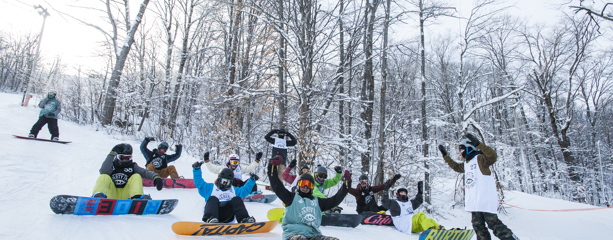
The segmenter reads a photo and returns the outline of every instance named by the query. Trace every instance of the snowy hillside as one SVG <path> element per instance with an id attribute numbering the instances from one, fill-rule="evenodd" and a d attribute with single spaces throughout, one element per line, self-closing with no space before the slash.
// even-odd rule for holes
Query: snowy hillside
<path id="1" fill-rule="evenodd" d="M 178 221 L 201 221 L 204 200 L 195 189 L 186 190 L 145 188 L 145 193 L 150 193 L 153 199 L 179 198 L 179 204 L 171 214 L 150 216 L 90 216 L 56 215 L 49 209 L 49 198 L 60 194 L 90 196 L 102 162 L 112 147 L 117 143 L 128 142 L 137 150 L 140 143 L 139 139 L 127 139 L 120 136 L 109 136 L 88 126 L 83 126 L 70 122 L 59 120 L 60 139 L 73 142 L 67 145 L 18 139 L 11 135 L 27 135 L 37 118 L 39 109 L 32 107 L 19 107 L 20 95 L 0 93 L 0 139 L 4 156 L 0 162 L 0 182 L 4 183 L 0 196 L 0 239 L 189 239 L 198 238 L 173 234 L 171 224 Z M 507 215 L 499 214 L 500 219 L 506 224 L 522 239 L 544 240 L 563 239 L 573 240 L 586 239 L 610 239 L 613 234 L 613 209 L 586 211 L 554 212 L 533 211 L 507 207 Z M 384 236 L 388 239 L 418 239 L 418 233 L 408 237 L 391 227 L 369 226 L 358 226 L 357 228 L 321 227 L 323 234 L 344 239 L 379 239 Z M 506 192 L 507 203 L 527 209 L 547 210 L 593 208 L 593 206 L 540 197 L 516 192 Z M 447 228 L 471 226 L 469 214 L 459 209 L 448 209 L 432 217 Z M 278 200 L 271 204 L 246 203 L 247 209 L 258 221 L 266 220 L 266 213 L 270 208 L 281 207 L 282 203 Z M 174 163 L 180 175 L 192 178 L 191 164 L 200 159 L 185 154 Z M 282 228 L 278 225 L 271 233 L 239 236 L 231 239 L 281 239 Z M 134 160 L 142 166 L 146 162 L 138 150 L 134 154 Z M 449 205 L 451 199 L 435 196 L 439 202 L 434 204 Z M 204 169 L 204 179 L 209 182 L 216 177 Z M 39 134 L 39 138 L 49 138 L 49 131 L 44 127 Z M 356 213 L 349 200 L 349 206 L 345 205 L 345 213 Z M 208 239 L 229 239 L 226 237 L 200 237 Z M 451 191 L 452 186 L 446 186 Z"/>

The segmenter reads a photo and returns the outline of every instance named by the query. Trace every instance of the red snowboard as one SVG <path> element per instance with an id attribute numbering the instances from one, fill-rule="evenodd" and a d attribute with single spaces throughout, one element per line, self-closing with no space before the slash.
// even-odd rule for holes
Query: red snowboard
<path id="1" fill-rule="evenodd" d="M 164 188 L 196 188 L 194 184 L 194 183 L 193 179 L 178 179 L 164 178 Z M 143 179 L 143 186 L 146 187 L 154 187 L 153 181 L 151 180 Z"/>
<path id="2" fill-rule="evenodd" d="M 23 136 L 13 135 L 14 137 L 22 139 L 31 140 L 43 141 L 59 143 L 66 144 L 71 142 L 69 141 L 53 141 L 49 139 L 33 138 Z"/>

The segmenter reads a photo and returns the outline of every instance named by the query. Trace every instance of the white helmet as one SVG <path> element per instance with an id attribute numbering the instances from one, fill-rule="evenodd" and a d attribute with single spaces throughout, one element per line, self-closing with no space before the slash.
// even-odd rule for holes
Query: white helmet
<path id="1" fill-rule="evenodd" d="M 229 158 L 231 160 L 240 160 L 239 156 L 236 154 L 231 154 Z"/>

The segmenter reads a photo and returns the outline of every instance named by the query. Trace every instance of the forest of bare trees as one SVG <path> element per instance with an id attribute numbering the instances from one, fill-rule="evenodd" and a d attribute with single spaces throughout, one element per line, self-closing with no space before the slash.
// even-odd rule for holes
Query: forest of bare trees
<path id="1" fill-rule="evenodd" d="M 272 128 L 286 128 L 299 139 L 297 147 L 290 148 L 289 157 L 312 166 L 320 164 L 329 168 L 339 165 L 352 170 L 354 177 L 366 172 L 376 185 L 396 173 L 403 173 L 402 184 L 412 184 L 425 178 L 427 204 L 435 182 L 462 179 L 447 167 L 435 146 L 442 144 L 448 148 L 452 157 L 460 161 L 457 143 L 467 131 L 473 133 L 498 152 L 498 160 L 493 169 L 502 190 L 512 190 L 598 205 L 613 204 L 613 48 L 601 42 L 611 42 L 613 3 L 600 6 L 587 5 L 582 1 L 572 1 L 561 8 L 573 9 L 550 26 L 536 25 L 510 14 L 501 0 L 477 0 L 468 17 L 464 15 L 460 32 L 437 31 L 430 37 L 424 29 L 441 18 L 460 18 L 453 6 L 441 0 L 345 0 L 329 1 L 307 0 L 140 0 L 137 9 L 130 9 L 129 1 L 101 0 L 96 7 L 105 19 L 104 24 L 94 24 L 87 18 L 78 21 L 100 30 L 100 56 L 108 63 L 97 70 L 70 74 L 60 58 L 38 60 L 52 63 L 33 65 L 37 36 L 0 32 L 0 89 L 5 92 L 24 93 L 26 75 L 36 66 L 29 85 L 31 94 L 40 94 L 55 88 L 63 105 L 61 119 L 96 126 L 110 133 L 119 133 L 139 139 L 150 136 L 185 145 L 186 153 L 198 156 L 207 151 L 220 156 L 236 153 L 251 160 L 256 152 L 270 153 L 270 147 L 262 137 Z M 390 30 L 401 24 L 413 36 L 399 41 Z"/>

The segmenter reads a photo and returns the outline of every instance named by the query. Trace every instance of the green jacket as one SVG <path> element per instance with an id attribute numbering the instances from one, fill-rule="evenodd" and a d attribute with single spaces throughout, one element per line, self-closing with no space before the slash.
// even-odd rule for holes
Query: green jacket
<path id="1" fill-rule="evenodd" d="M 313 190 L 313 196 L 319 198 L 327 198 L 323 193 L 324 190 L 332 187 L 339 183 L 342 177 L 342 173 L 336 173 L 335 177 L 333 178 L 324 180 L 324 185 L 320 184 L 316 181 L 314 182 L 315 186 Z M 316 178 L 315 173 L 311 174 L 315 180 Z"/>

